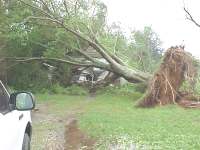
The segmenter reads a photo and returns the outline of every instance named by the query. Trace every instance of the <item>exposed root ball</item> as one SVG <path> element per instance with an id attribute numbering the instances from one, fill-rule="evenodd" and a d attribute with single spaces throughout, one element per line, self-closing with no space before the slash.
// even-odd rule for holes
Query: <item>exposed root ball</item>
<path id="1" fill-rule="evenodd" d="M 171 47 L 166 51 L 164 56 L 163 61 L 158 70 L 154 75 L 149 85 L 147 93 L 143 100 L 138 104 L 141 107 L 152 107 L 158 105 L 164 105 L 174 103 L 176 103 L 178 99 L 177 100 L 178 96 L 180 101 L 180 97 L 178 91 L 184 80 L 188 80 L 190 84 L 192 84 L 196 81 L 194 81 L 194 77 L 196 76 L 196 70 L 193 63 L 193 59 L 192 55 L 184 50 L 183 48 L 179 47 Z"/>

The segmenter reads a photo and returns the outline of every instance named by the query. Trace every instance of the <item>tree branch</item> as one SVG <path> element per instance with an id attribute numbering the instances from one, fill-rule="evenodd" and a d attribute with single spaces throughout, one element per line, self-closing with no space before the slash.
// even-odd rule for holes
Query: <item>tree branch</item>
<path id="1" fill-rule="evenodd" d="M 129 68 L 115 55 L 114 55 L 110 52 L 104 47 L 95 39 L 91 39 L 83 35 L 79 32 L 70 28 L 67 24 L 64 23 L 62 16 L 60 16 L 61 19 L 56 18 L 47 12 L 43 9 L 39 7 L 32 5 L 28 3 L 28 4 L 22 0 L 18 0 L 31 8 L 35 9 L 42 14 L 41 17 L 31 16 L 26 19 L 26 21 L 28 21 L 32 19 L 36 19 L 45 21 L 45 20 L 50 22 L 55 23 L 56 26 L 59 27 L 63 28 L 66 32 L 70 33 L 76 37 L 79 41 L 83 41 L 87 43 L 91 47 L 105 59 L 108 63 L 98 62 L 97 63 L 96 59 L 92 58 L 85 53 L 81 50 L 80 52 L 85 58 L 89 60 L 89 61 L 82 62 L 77 60 L 76 59 L 69 56 L 65 56 L 67 57 L 66 61 L 65 59 L 53 58 L 35 57 L 31 58 L 22 58 L 2 59 L 2 60 L 6 61 L 10 60 L 11 61 L 23 62 L 40 61 L 52 61 L 60 63 L 67 63 L 72 65 L 88 67 L 94 67 L 106 70 L 115 73 L 115 74 L 123 77 L 129 81 L 136 83 L 146 81 L 150 78 L 146 75 L 137 70 L 133 70 Z"/>
<path id="2" fill-rule="evenodd" d="M 87 54 L 87 53 L 82 50 L 78 49 L 75 49 L 76 51 L 82 55 L 88 60 L 94 62 L 96 62 L 95 58 L 93 58 Z"/>
<path id="3" fill-rule="evenodd" d="M 125 66 L 126 64 L 118 57 L 114 54 L 110 53 L 112 52 L 107 51 L 107 52 L 112 58 L 113 59 L 118 63 L 121 65 Z M 107 49 L 96 39 L 95 38 L 95 42 L 99 45 L 100 45 L 101 48 L 105 50 Z"/>
<path id="4" fill-rule="evenodd" d="M 27 63 L 37 61 L 42 62 L 53 61 L 59 63 L 65 63 L 76 66 L 89 67 L 94 67 L 99 68 L 110 71 L 112 70 L 109 65 L 107 65 L 102 63 L 97 64 L 92 62 L 84 62 L 76 60 L 73 60 L 73 58 L 70 58 L 70 56 L 67 57 L 68 60 L 59 58 L 54 58 L 38 57 L 30 57 L 32 58 L 26 57 L 5 57 L 0 59 L 0 62 L 10 62 Z"/>
<path id="5" fill-rule="evenodd" d="M 25 62 L 40 61 L 52 61 L 60 63 L 67 63 L 71 65 L 84 66 L 92 66 L 95 64 L 88 62 L 83 62 L 85 63 L 81 62 L 68 60 L 56 58 L 52 58 L 40 57 L 30 57 L 32 58 L 26 57 L 4 57 L 6 58 L 2 58 L 1 57 L 0 62 Z"/>
<path id="6" fill-rule="evenodd" d="M 186 12 L 186 18 L 191 21 L 197 26 L 200 27 L 200 24 L 198 23 L 197 22 L 192 16 L 188 10 L 184 7 L 184 11 Z"/>
<path id="7" fill-rule="evenodd" d="M 40 9 L 39 7 L 38 10 L 40 11 L 45 13 L 43 14 L 46 14 L 52 17 L 49 18 L 47 17 L 36 17 L 32 16 L 27 18 L 31 19 L 35 19 L 46 20 L 51 21 L 58 24 L 59 25 L 68 32 L 72 33 L 74 35 L 78 38 L 85 41 L 86 42 L 92 47 L 104 58 L 113 66 L 116 66 L 117 64 L 117 62 L 97 43 L 94 42 L 83 36 L 79 33 L 69 28 L 62 22 L 55 18 L 53 18 L 50 14 L 45 11 Z M 30 5 L 32 4 L 27 4 L 27 3 L 21 0 L 19 0 L 30 7 L 37 9 L 36 8 L 37 7 Z"/>
<path id="8" fill-rule="evenodd" d="M 78 33 L 68 28 L 61 22 L 55 19 L 50 18 L 38 17 L 30 16 L 25 20 L 29 21 L 27 20 L 32 19 L 47 20 L 58 24 L 62 27 L 67 31 L 73 34 L 79 38 L 80 39 L 85 41 L 89 43 L 89 45 L 95 49 L 96 51 L 100 53 L 102 57 L 106 59 L 107 61 L 113 65 L 117 64 L 116 63 L 114 59 L 113 61 L 113 58 L 106 53 L 102 48 L 95 43 L 84 37 Z M 118 58 L 116 57 L 116 59 L 120 59 Z M 113 57 L 115 57 L 114 54 Z"/>

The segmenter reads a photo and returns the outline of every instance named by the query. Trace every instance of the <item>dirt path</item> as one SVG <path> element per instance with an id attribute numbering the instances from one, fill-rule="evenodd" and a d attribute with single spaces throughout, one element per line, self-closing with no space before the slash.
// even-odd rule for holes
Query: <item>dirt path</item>
<path id="1" fill-rule="evenodd" d="M 54 115 L 48 112 L 49 105 L 52 105 L 48 103 L 43 103 L 45 104 L 38 104 L 37 106 L 37 110 L 32 113 L 33 127 L 33 128 L 32 149 L 35 150 L 59 150 L 64 150 L 64 135 L 63 130 L 64 132 L 64 126 L 63 128 L 64 121 L 61 117 L 57 116 Z"/>
<path id="2" fill-rule="evenodd" d="M 67 123 L 65 127 L 65 150 L 84 150 L 92 150 L 94 147 L 96 141 L 88 136 L 85 132 L 81 131 L 79 127 L 78 126 L 78 121 L 73 115 L 68 117 Z"/>
<path id="3" fill-rule="evenodd" d="M 81 149 L 88 150 L 92 150 L 95 143 L 95 140 L 90 138 L 87 134 L 79 129 L 78 125 L 77 114 L 85 113 L 84 112 L 84 106 L 86 106 L 90 101 L 94 99 L 94 97 L 90 97 L 85 100 L 83 104 L 78 105 L 71 109 L 66 111 L 64 117 L 62 116 L 56 115 L 52 113 L 49 113 L 49 108 L 50 108 L 52 104 L 50 103 L 42 103 L 37 105 L 37 109 L 33 112 L 32 116 L 33 124 L 33 129 L 32 148 L 34 150 L 77 150 Z"/>

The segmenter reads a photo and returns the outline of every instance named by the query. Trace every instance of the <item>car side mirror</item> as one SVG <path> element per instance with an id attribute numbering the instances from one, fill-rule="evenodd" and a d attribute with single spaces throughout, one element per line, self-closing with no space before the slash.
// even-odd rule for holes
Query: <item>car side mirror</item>
<path id="1" fill-rule="evenodd" d="M 16 92 L 18 93 L 14 93 L 10 95 L 10 104 L 12 107 L 12 109 L 15 109 L 21 111 L 25 111 L 34 109 L 35 105 L 35 102 L 32 94 L 28 92 Z"/>

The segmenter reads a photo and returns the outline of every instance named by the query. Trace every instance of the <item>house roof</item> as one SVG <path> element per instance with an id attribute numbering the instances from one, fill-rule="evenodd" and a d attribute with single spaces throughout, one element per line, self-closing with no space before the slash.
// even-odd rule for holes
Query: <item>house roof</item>
<path id="1" fill-rule="evenodd" d="M 97 51 L 93 49 L 95 48 L 92 48 L 91 46 L 87 48 L 85 52 L 90 56 L 94 58 L 102 58 L 102 56 L 97 52 L 95 52 Z"/>

